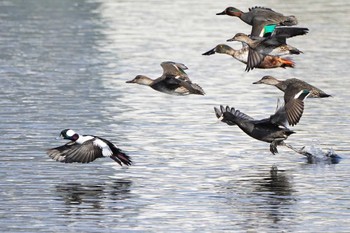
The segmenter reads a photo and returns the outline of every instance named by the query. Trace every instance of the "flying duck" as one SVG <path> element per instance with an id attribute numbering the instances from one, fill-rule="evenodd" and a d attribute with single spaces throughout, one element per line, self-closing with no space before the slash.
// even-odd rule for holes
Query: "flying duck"
<path id="1" fill-rule="evenodd" d="M 226 54 L 231 56 L 241 62 L 245 64 L 247 64 L 249 50 L 249 46 L 243 46 L 241 49 L 237 50 L 225 44 L 219 44 L 214 48 L 202 54 L 203 55 L 211 55 L 217 53 Z M 266 55 L 263 60 L 256 68 L 266 69 L 282 67 L 281 68 L 291 67 L 292 68 L 294 67 L 294 63 L 293 61 L 289 59 L 276 56 Z"/>
<path id="2" fill-rule="evenodd" d="M 132 164 L 130 157 L 123 152 L 112 143 L 109 141 L 100 137 L 91 135 L 80 135 L 71 129 L 66 129 L 61 131 L 60 137 L 64 139 L 71 140 L 67 144 L 54 148 L 47 150 L 47 154 L 53 159 L 60 162 L 69 163 L 77 162 L 78 163 L 88 163 L 93 161 L 98 158 L 106 157 L 108 156 L 120 165 L 126 165 L 128 166 Z"/>
<path id="3" fill-rule="evenodd" d="M 284 140 L 286 140 L 289 136 L 295 132 L 291 130 L 286 127 L 287 118 L 286 109 L 290 107 L 291 104 L 297 104 L 302 108 L 297 111 L 293 112 L 293 117 L 294 123 L 298 121 L 301 117 L 303 112 L 303 101 L 309 93 L 307 90 L 303 90 L 303 91 L 299 93 L 293 101 L 294 103 L 290 102 L 286 105 L 278 107 L 275 113 L 269 117 L 261 120 L 256 120 L 242 112 L 228 106 L 225 107 L 221 105 L 219 108 L 214 107 L 215 113 L 217 118 L 223 122 L 229 125 L 236 125 L 244 132 L 251 137 L 261 141 L 264 141 L 270 143 L 270 150 L 272 154 L 278 153 L 277 146 L 280 145 L 285 145 Z"/>
<path id="4" fill-rule="evenodd" d="M 265 37 L 250 37 L 243 33 L 238 33 L 232 38 L 226 41 L 239 41 L 245 43 L 250 47 L 249 51 L 247 64 L 246 71 L 253 69 L 259 65 L 263 60 L 266 55 L 270 55 L 279 56 L 291 54 L 298 54 L 303 53 L 299 50 L 291 46 L 286 44 L 286 38 L 294 37 L 294 36 L 307 34 L 308 30 L 307 28 L 300 27 L 296 27 L 276 26 L 273 30 L 273 32 Z"/>
<path id="5" fill-rule="evenodd" d="M 324 98 L 329 97 L 331 96 L 320 89 L 302 80 L 295 78 L 287 79 L 282 81 L 275 78 L 271 76 L 264 76 L 263 78 L 258 81 L 252 83 L 255 84 L 265 84 L 274 86 L 286 93 L 289 93 L 284 95 L 293 95 L 293 93 L 297 93 L 301 90 L 305 89 L 310 91 L 310 95 L 307 97 L 316 98 Z"/>
<path id="6" fill-rule="evenodd" d="M 269 8 L 261 7 L 255 7 L 249 8 L 249 12 L 244 12 L 234 7 L 228 7 L 223 11 L 215 15 L 227 15 L 237 17 L 241 19 L 244 22 L 252 26 L 251 35 L 254 37 L 261 36 L 265 25 L 272 24 L 280 25 L 285 26 L 290 26 L 297 25 L 298 22 L 295 16 L 291 15 L 292 16 L 284 16 L 283 14 L 276 12 Z"/>
<path id="7" fill-rule="evenodd" d="M 183 70 L 188 68 L 183 64 L 170 61 L 160 63 L 163 69 L 163 73 L 162 76 L 154 80 L 144 75 L 138 75 L 133 79 L 129 81 L 126 81 L 126 83 L 137 83 L 137 84 L 149 86 L 155 90 L 165 93 L 173 95 L 186 95 L 191 94 L 204 95 L 205 93 L 202 88 L 198 84 L 192 83 L 185 71 Z"/>

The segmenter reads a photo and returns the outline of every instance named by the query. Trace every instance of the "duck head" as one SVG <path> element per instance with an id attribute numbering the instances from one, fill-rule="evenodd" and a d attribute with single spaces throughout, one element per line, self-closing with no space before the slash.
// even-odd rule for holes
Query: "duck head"
<path id="1" fill-rule="evenodd" d="M 227 40 L 228 42 L 231 41 L 238 41 L 246 43 L 249 43 L 251 39 L 250 40 L 249 36 L 243 33 L 238 33 L 232 38 Z"/>
<path id="2" fill-rule="evenodd" d="M 218 45 L 214 48 L 202 54 L 203 55 L 211 55 L 217 53 L 227 53 L 229 51 L 234 50 L 229 46 L 224 44 L 220 44 Z"/>
<path id="3" fill-rule="evenodd" d="M 242 11 L 234 7 L 228 7 L 223 11 L 222 12 L 215 14 L 218 15 L 226 15 L 240 17 L 242 13 Z"/>
<path id="4" fill-rule="evenodd" d="M 148 85 L 146 86 L 152 85 L 150 84 L 154 81 L 146 76 L 142 75 L 138 75 L 133 79 L 125 82 L 128 83 L 136 83 L 142 85 Z"/>
<path id="5" fill-rule="evenodd" d="M 60 134 L 60 136 L 61 138 L 69 140 L 74 141 L 78 140 L 79 136 L 76 132 L 70 129 L 64 129 L 66 130 L 62 130 Z"/>
<path id="6" fill-rule="evenodd" d="M 276 85 L 281 82 L 275 78 L 271 76 L 265 76 L 263 77 L 258 81 L 252 83 L 255 84 L 263 84 L 272 85 Z"/>

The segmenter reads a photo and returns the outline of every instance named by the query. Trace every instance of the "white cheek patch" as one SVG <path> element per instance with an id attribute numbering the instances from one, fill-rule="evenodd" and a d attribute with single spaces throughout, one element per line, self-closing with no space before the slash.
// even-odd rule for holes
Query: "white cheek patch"
<path id="1" fill-rule="evenodd" d="M 66 133 L 68 137 L 72 137 L 75 133 L 76 134 L 73 130 L 69 129 Z"/>
<path id="2" fill-rule="evenodd" d="M 111 156 L 113 153 L 107 144 L 101 140 L 97 138 L 93 141 L 93 144 L 97 146 L 102 149 L 102 155 L 105 156 Z"/>

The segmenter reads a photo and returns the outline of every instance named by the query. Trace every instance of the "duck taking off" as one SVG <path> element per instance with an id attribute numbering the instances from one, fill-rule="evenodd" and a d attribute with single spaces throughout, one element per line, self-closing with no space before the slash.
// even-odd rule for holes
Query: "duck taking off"
<path id="1" fill-rule="evenodd" d="M 60 137 L 64 139 L 71 140 L 67 144 L 54 148 L 47 150 L 47 154 L 53 159 L 60 162 L 69 163 L 77 162 L 78 163 L 89 163 L 93 161 L 98 158 L 106 157 L 108 156 L 120 165 L 126 165 L 128 166 L 132 164 L 130 157 L 123 152 L 112 143 L 109 141 L 100 137 L 91 135 L 79 135 L 74 131 L 70 129 L 61 130 Z"/>
<path id="2" fill-rule="evenodd" d="M 126 83 L 137 83 L 137 84 L 149 86 L 155 90 L 165 93 L 173 95 L 186 95 L 191 94 L 204 95 L 205 93 L 202 88 L 198 84 L 192 83 L 185 71 L 183 70 L 188 68 L 183 64 L 170 61 L 160 63 L 163 69 L 163 73 L 162 76 L 158 78 L 153 80 L 145 75 L 138 75 L 133 79 L 129 81 L 126 81 Z"/>
<path id="3" fill-rule="evenodd" d="M 278 153 L 277 146 L 280 145 L 285 145 L 284 142 L 289 136 L 295 132 L 291 130 L 286 127 L 286 122 L 288 121 L 287 110 L 292 105 L 298 104 L 300 108 L 297 109 L 297 111 L 293 111 L 291 118 L 292 120 L 292 124 L 296 124 L 300 119 L 302 115 L 303 111 L 303 101 L 306 97 L 309 92 L 306 90 L 304 90 L 291 102 L 288 104 L 278 108 L 274 114 L 267 118 L 260 120 L 256 120 L 249 116 L 235 109 L 228 106 L 225 107 L 221 105 L 219 108 L 214 107 L 215 113 L 217 118 L 223 122 L 229 125 L 236 125 L 244 132 L 251 137 L 261 141 L 264 141 L 270 143 L 270 150 L 272 154 Z"/>

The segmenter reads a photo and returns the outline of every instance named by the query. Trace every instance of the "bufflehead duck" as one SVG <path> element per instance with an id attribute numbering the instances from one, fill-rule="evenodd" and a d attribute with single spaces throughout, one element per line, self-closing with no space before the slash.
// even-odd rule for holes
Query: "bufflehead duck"
<path id="1" fill-rule="evenodd" d="M 108 156 L 115 161 L 120 165 L 131 165 L 132 162 L 129 156 L 124 153 L 111 142 L 103 138 L 91 135 L 79 135 L 74 131 L 70 129 L 61 130 L 60 137 L 71 141 L 64 145 L 54 148 L 48 150 L 47 153 L 54 160 L 66 163 L 71 163 L 75 162 L 80 163 L 88 163 L 94 161 L 95 159 Z"/>

